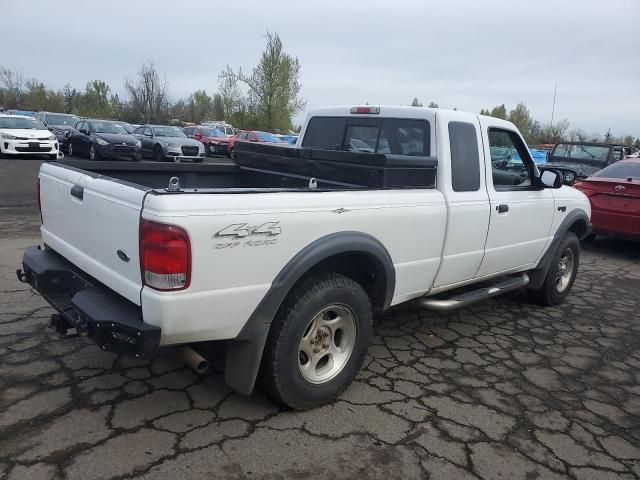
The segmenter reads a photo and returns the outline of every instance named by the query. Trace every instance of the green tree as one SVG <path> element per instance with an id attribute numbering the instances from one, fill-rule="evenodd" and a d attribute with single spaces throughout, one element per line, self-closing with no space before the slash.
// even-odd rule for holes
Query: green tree
<path id="1" fill-rule="evenodd" d="M 622 143 L 627 146 L 632 146 L 634 141 L 634 139 L 633 135 L 628 135 L 624 136 Z"/>
<path id="2" fill-rule="evenodd" d="M 200 123 L 205 120 L 211 120 L 213 115 L 213 99 L 207 94 L 205 90 L 197 90 L 190 95 L 187 102 L 188 104 L 189 116 L 191 122 Z"/>
<path id="3" fill-rule="evenodd" d="M 111 106 L 109 98 L 110 94 L 110 88 L 108 84 L 101 80 L 94 80 L 87 83 L 83 94 L 77 96 L 77 113 L 83 116 L 102 118 L 110 118 L 111 114 Z"/>
<path id="4" fill-rule="evenodd" d="M 254 117 L 255 122 L 261 127 L 271 130 L 277 129 L 289 131 L 292 127 L 292 117 L 304 107 L 305 103 L 300 96 L 300 64 L 298 59 L 284 52 L 282 41 L 278 35 L 267 32 L 266 37 L 266 46 L 259 63 L 252 70 L 250 74 L 243 72 L 241 68 L 236 73 L 229 67 L 221 74 L 223 78 L 231 76 L 247 87 L 247 100 L 240 110 L 244 109 L 249 117 Z"/>
<path id="5" fill-rule="evenodd" d="M 68 82 L 64 88 L 63 92 L 65 108 L 65 113 L 70 113 L 73 111 L 74 103 L 74 98 L 76 97 L 77 93 L 76 89 L 71 87 L 71 86 Z"/>
<path id="6" fill-rule="evenodd" d="M 419 101 L 417 97 L 414 97 L 412 102 L 411 105 L 413 107 L 423 107 L 423 103 Z"/>
<path id="7" fill-rule="evenodd" d="M 219 94 L 222 100 L 223 110 L 223 116 L 226 121 L 233 121 L 233 125 L 238 122 L 238 126 L 244 127 L 245 125 L 239 123 L 235 117 L 240 110 L 244 101 L 241 90 L 239 86 L 239 82 L 232 70 L 230 66 L 227 65 L 226 69 L 219 75 L 219 84 L 218 86 Z"/>
<path id="8" fill-rule="evenodd" d="M 438 104 L 435 101 L 431 101 L 428 105 L 429 108 L 439 108 Z"/>
<path id="9" fill-rule="evenodd" d="M 492 109 L 489 115 L 493 117 L 501 119 L 506 120 L 507 116 L 507 112 L 506 108 L 504 104 L 501 105 L 497 106 L 496 106 Z"/>
<path id="10" fill-rule="evenodd" d="M 213 116 L 215 120 L 225 120 L 224 113 L 224 109 L 222 96 L 218 93 L 215 93 L 213 99 Z"/>
<path id="11" fill-rule="evenodd" d="M 534 121 L 532 119 L 529 111 L 526 107 L 524 103 L 520 102 L 516 107 L 509 112 L 507 119 L 515 125 L 524 137 L 527 143 L 532 143 L 533 139 L 532 129 Z"/>
<path id="12" fill-rule="evenodd" d="M 0 83 L 2 87 L 1 91 L 2 95 L 0 99 L 4 108 L 7 109 L 16 108 L 21 105 L 25 91 L 25 82 L 24 77 L 21 72 L 4 67 L 0 67 Z"/>

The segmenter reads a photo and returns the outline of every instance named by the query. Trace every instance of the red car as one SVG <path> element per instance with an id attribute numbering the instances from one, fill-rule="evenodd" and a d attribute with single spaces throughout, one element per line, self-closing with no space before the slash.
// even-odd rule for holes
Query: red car
<path id="1" fill-rule="evenodd" d="M 244 141 L 275 144 L 282 144 L 289 145 L 288 143 L 275 135 L 271 133 L 260 131 L 244 131 L 230 138 L 228 146 L 230 156 L 235 159 L 235 150 L 234 146 L 237 141 Z"/>
<path id="2" fill-rule="evenodd" d="M 230 138 L 218 129 L 208 126 L 195 126 L 193 127 L 187 127 L 183 129 L 184 133 L 191 138 L 199 141 L 204 144 L 206 155 L 229 155 L 229 151 L 228 146 Z"/>
<path id="3" fill-rule="evenodd" d="M 633 159 L 629 158 L 615 163 L 603 169 L 573 186 L 583 192 L 590 200 L 592 211 L 591 221 L 593 226 L 593 233 L 602 235 L 631 238 L 640 240 L 640 159 Z"/>

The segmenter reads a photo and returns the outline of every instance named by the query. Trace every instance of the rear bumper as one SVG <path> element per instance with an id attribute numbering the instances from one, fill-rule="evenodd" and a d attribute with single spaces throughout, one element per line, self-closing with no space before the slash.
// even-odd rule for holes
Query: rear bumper
<path id="1" fill-rule="evenodd" d="M 27 247 L 23 257 L 23 269 L 16 272 L 20 282 L 28 283 L 37 291 L 57 310 L 69 327 L 75 328 L 79 334 L 88 336 L 101 348 L 106 351 L 124 354 L 138 358 L 147 358 L 156 351 L 160 343 L 161 328 L 143 322 L 141 308 L 111 290 L 51 250 L 43 250 L 38 247 Z"/>

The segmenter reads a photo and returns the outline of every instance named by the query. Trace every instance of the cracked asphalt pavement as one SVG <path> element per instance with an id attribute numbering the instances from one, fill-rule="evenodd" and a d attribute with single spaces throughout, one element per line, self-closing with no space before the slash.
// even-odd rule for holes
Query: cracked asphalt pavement
<path id="1" fill-rule="evenodd" d="M 102 352 L 86 339 L 62 339 L 46 325 L 53 310 L 36 294 L 14 277 L 24 248 L 38 242 L 38 216 L 26 193 L 23 200 L 0 199 L 0 479 L 222 478 L 421 479 L 627 479 L 640 478 L 640 249 L 637 243 L 601 239 L 585 247 L 578 278 L 567 303 L 556 308 L 541 308 L 528 300 L 525 292 L 513 292 L 447 315 L 402 305 L 377 318 L 372 345 L 358 378 L 334 404 L 304 413 L 277 408 L 259 389 L 249 398 L 233 393 L 223 383 L 219 354 L 211 347 L 216 367 L 214 373 L 200 377 L 175 360 L 171 350 L 149 361 L 139 361 Z M 33 178 L 24 187 L 33 191 Z"/>

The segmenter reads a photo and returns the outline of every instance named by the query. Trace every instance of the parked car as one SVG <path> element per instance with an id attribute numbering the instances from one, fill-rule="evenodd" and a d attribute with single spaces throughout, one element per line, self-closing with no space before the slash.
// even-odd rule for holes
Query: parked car
<path id="1" fill-rule="evenodd" d="M 44 154 L 48 155 L 50 159 L 57 159 L 59 150 L 59 143 L 55 135 L 48 130 L 40 121 L 30 116 L 12 115 L 0 114 L 0 156 L 10 155 L 15 156 L 23 155 Z"/>
<path id="2" fill-rule="evenodd" d="M 142 152 L 143 156 L 152 158 L 156 161 L 173 161 L 185 159 L 198 163 L 202 162 L 205 156 L 204 146 L 201 142 L 189 138 L 180 128 L 172 126 L 154 125 L 142 125 L 136 129 L 134 135 L 142 142 Z"/>
<path id="3" fill-rule="evenodd" d="M 138 162 L 141 158 L 141 145 L 138 139 L 126 132 L 119 122 L 102 120 L 85 119 L 78 122 L 69 135 L 67 148 L 69 156 L 88 156 L 89 160 L 116 159 L 125 159 Z"/>
<path id="4" fill-rule="evenodd" d="M 295 144 L 298 138 L 298 135 L 284 134 L 279 134 L 278 137 L 284 141 L 290 144 Z"/>
<path id="5" fill-rule="evenodd" d="M 562 172 L 565 178 L 565 183 L 571 185 L 577 180 L 586 178 L 609 165 L 624 158 L 624 146 L 615 144 L 608 144 L 588 142 L 563 142 L 555 145 L 549 155 L 547 166 Z"/>
<path id="6" fill-rule="evenodd" d="M 229 151 L 228 147 L 229 139 L 221 130 L 209 126 L 202 125 L 198 126 L 185 127 L 183 130 L 188 137 L 203 143 L 206 153 L 210 155 L 229 155 Z"/>
<path id="7" fill-rule="evenodd" d="M 373 314 L 404 302 L 439 311 L 448 311 L 525 286 L 534 300 L 544 305 L 557 305 L 568 297 L 580 265 L 580 239 L 590 232 L 588 199 L 580 191 L 563 185 L 560 173 L 536 168 L 515 125 L 503 120 L 450 110 L 362 106 L 312 110 L 301 132 L 302 148 L 239 142 L 236 164 L 170 165 L 162 169 L 144 162 L 127 169 L 106 164 L 83 170 L 60 163 L 42 165 L 39 177 L 43 249 L 27 248 L 17 277 L 34 288 L 60 312 L 51 321 L 62 334 L 71 328 L 95 341 L 102 349 L 142 358 L 153 355 L 161 345 L 180 345 L 188 363 L 201 371 L 207 362 L 188 344 L 216 340 L 226 340 L 225 381 L 238 392 L 250 394 L 259 371 L 263 387 L 279 403 L 303 410 L 335 400 L 355 377 L 364 360 L 372 332 Z M 331 151 L 355 137 L 379 137 L 384 131 L 391 152 L 384 154 Z M 489 147 L 511 145 L 522 158 L 521 169 L 501 170 L 492 164 Z"/>
<path id="8" fill-rule="evenodd" d="M 230 138 L 228 144 L 229 154 L 231 158 L 235 158 L 235 146 L 236 142 L 240 141 L 260 143 L 279 144 L 288 144 L 276 135 L 268 132 L 258 131 L 245 131 Z"/>
<path id="9" fill-rule="evenodd" d="M 625 237 L 640 240 L 640 159 L 629 158 L 615 163 L 578 182 L 574 186 L 589 198 L 592 211 L 593 234 L 620 237 Z"/>
<path id="10" fill-rule="evenodd" d="M 47 112 L 38 112 L 36 118 L 42 122 L 56 137 L 58 139 L 60 150 L 66 151 L 67 149 L 68 136 L 75 126 L 80 120 L 80 118 L 72 114 L 67 114 Z"/>
<path id="11" fill-rule="evenodd" d="M 228 137 L 232 137 L 235 133 L 234 134 L 235 130 L 232 125 L 225 122 L 217 121 L 210 122 L 202 122 L 202 125 L 206 125 L 218 129 Z"/>

